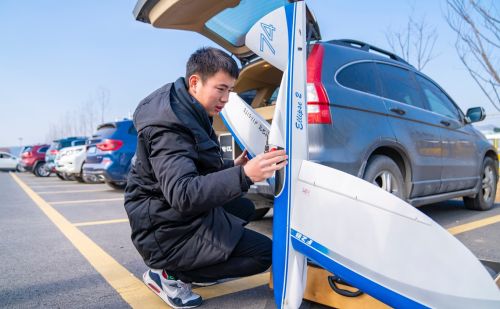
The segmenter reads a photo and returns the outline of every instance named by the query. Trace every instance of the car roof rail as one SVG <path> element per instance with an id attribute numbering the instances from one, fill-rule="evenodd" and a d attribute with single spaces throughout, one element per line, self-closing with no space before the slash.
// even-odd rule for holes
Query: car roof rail
<path id="1" fill-rule="evenodd" d="M 361 41 L 349 39 L 339 39 L 337 40 L 332 40 L 325 42 L 327 43 L 339 45 L 354 48 L 360 49 L 368 52 L 372 50 L 380 54 L 382 54 L 390 58 L 391 59 L 412 66 L 407 61 L 393 53 L 380 48 Z"/>

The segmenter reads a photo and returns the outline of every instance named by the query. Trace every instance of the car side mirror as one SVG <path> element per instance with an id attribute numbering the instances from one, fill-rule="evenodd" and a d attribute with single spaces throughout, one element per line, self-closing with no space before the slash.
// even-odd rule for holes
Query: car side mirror
<path id="1" fill-rule="evenodd" d="M 485 111 L 483 107 L 472 107 L 474 108 L 469 108 L 467 111 L 466 116 L 470 121 L 470 123 L 478 122 L 484 120 L 486 116 L 486 115 Z"/>

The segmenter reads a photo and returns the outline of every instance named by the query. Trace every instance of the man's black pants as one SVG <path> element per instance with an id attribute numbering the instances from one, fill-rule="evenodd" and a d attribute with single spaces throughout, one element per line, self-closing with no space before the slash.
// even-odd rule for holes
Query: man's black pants
<path id="1" fill-rule="evenodd" d="M 269 268 L 272 261 L 272 241 L 266 236 L 251 230 L 245 228 L 242 236 L 238 243 L 229 257 L 225 262 L 189 271 L 177 272 L 168 272 L 184 282 L 211 282 L 222 279 L 248 276 L 263 272 Z M 223 206 L 226 211 L 248 222 L 254 214 L 255 210 L 253 203 L 249 200 L 244 198 L 239 198 Z"/>

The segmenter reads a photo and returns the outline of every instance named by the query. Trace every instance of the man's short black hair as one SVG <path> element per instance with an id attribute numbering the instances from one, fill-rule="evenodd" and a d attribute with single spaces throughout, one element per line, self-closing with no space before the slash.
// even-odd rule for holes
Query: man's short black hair
<path id="1" fill-rule="evenodd" d="M 239 70 L 236 62 L 233 58 L 223 51 L 219 49 L 210 47 L 202 47 L 194 52 L 190 57 L 186 65 L 186 83 L 191 75 L 196 74 L 200 75 L 203 82 L 208 78 L 214 75 L 219 71 L 227 72 L 233 78 L 237 79 L 239 74 Z"/>

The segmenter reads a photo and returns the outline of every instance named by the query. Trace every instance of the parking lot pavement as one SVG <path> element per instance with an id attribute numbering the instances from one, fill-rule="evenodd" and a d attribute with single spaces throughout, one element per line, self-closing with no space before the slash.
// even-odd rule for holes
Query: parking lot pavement
<path id="1" fill-rule="evenodd" d="M 0 173 L 0 224 L 2 232 L 0 247 L 0 307 L 18 308 L 23 307 L 104 307 L 121 308 L 130 306 L 139 308 L 166 307 L 164 303 L 146 288 L 140 279 L 146 268 L 141 258 L 131 243 L 129 225 L 123 206 L 123 192 L 111 189 L 106 184 L 83 184 L 67 181 L 62 181 L 55 177 L 39 178 L 27 173 L 21 174 Z M 480 258 L 500 262 L 500 204 L 496 204 L 492 210 L 485 212 L 466 211 L 461 201 L 454 200 L 424 207 L 420 209 L 454 234 Z M 225 282 L 215 286 L 196 289 L 205 299 L 203 308 L 275 308 L 272 291 L 268 286 L 269 272 L 251 277 Z M 272 237 L 272 210 L 264 219 L 250 223 L 249 227 Z M 305 301 L 301 308 L 326 308 L 321 305 Z"/>

